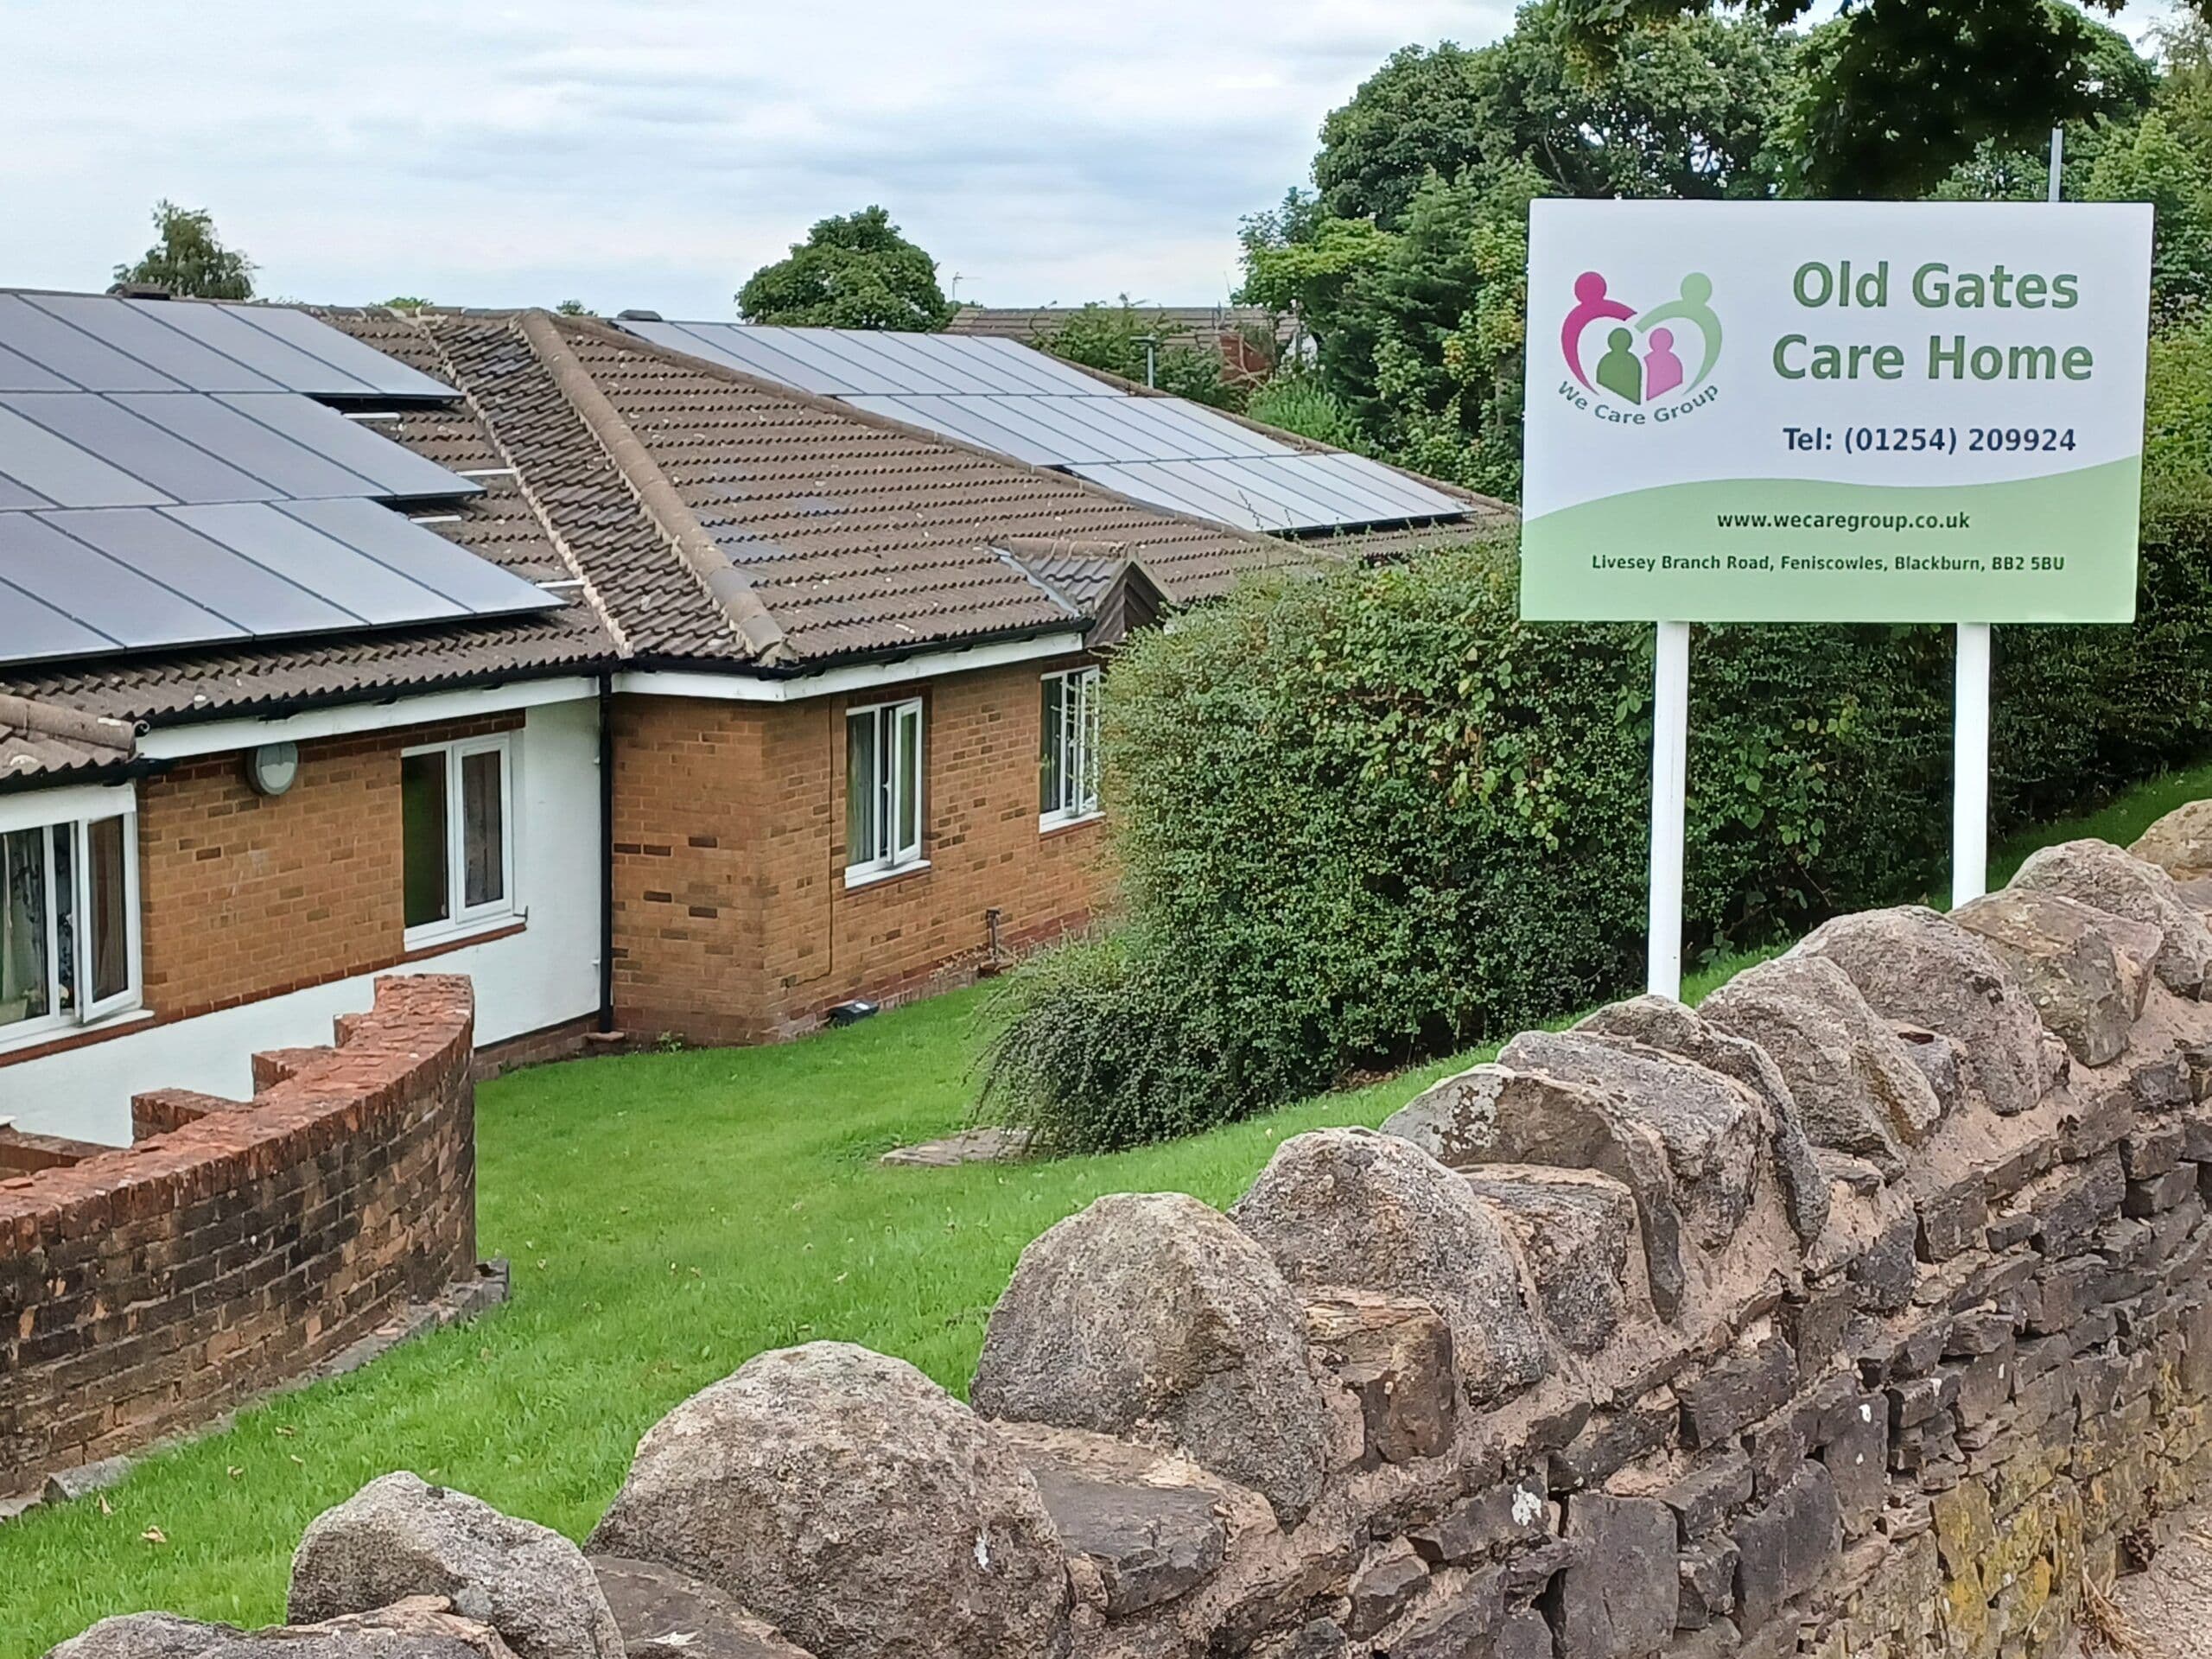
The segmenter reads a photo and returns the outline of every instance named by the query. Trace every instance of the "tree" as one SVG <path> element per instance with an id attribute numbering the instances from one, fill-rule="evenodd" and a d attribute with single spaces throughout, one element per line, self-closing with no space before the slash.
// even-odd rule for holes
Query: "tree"
<path id="1" fill-rule="evenodd" d="M 2177 137 L 2163 115 L 2154 111 L 2127 134 L 2106 145 L 2091 172 L 2085 194 L 2092 200 L 2151 202 L 2154 207 L 2155 241 L 2152 266 L 2152 290 L 2155 315 L 2167 321 L 2202 304 L 2212 293 L 2212 181 L 2203 163 Z"/>
<path id="2" fill-rule="evenodd" d="M 1224 362 L 1217 350 L 1196 346 L 1188 330 L 1170 323 L 1163 312 L 1139 308 L 1125 293 L 1112 305 L 1092 302 L 1077 308 L 1037 344 L 1054 355 L 1141 383 L 1146 378 L 1147 339 L 1151 339 L 1154 386 L 1164 392 L 1220 407 L 1242 408 L 1243 390 L 1224 380 Z"/>
<path id="3" fill-rule="evenodd" d="M 2130 88 L 2101 74 L 2107 33 L 2065 0 L 1845 0 L 1840 17 L 1812 31 L 1804 46 L 1802 79 L 1792 118 L 1797 188 L 1814 196 L 1916 197 L 1928 193 L 1986 145 L 1999 150 L 2027 149 L 2053 127 L 2108 115 L 2125 105 Z M 1629 48 L 1648 25 L 1709 16 L 1718 0 L 1564 0 L 1569 42 L 1602 66 Z M 1795 24 L 1812 10 L 1815 0 L 1738 0 L 1739 9 L 1776 27 Z M 2125 0 L 2085 0 L 2108 16 L 2120 10 Z"/>
<path id="4" fill-rule="evenodd" d="M 164 199 L 156 204 L 152 215 L 158 238 L 137 263 L 115 266 L 114 281 L 122 283 L 156 284 L 175 296 L 240 302 L 252 298 L 254 264 L 240 251 L 222 245 L 210 213 L 205 209 L 187 209 Z"/>
<path id="5" fill-rule="evenodd" d="M 1466 169 L 1528 161 L 1559 194 L 1582 196 L 1760 197 L 1777 182 L 1792 39 L 1758 20 L 1701 17 L 1624 36 L 1601 63 L 1573 50 L 1563 0 L 1538 0 L 1520 9 L 1513 31 L 1491 46 L 1471 50 L 1452 44 L 1401 48 L 1324 123 L 1314 171 L 1319 208 L 1335 219 L 1372 218 L 1381 228 L 1395 229 L 1427 172 L 1452 179 Z"/>
<path id="6" fill-rule="evenodd" d="M 883 207 L 872 205 L 861 211 L 816 222 L 804 243 L 793 244 L 787 257 L 759 269 L 735 296 L 741 314 L 748 322 L 933 332 L 943 328 L 957 310 L 938 285 L 935 260 L 901 234 Z"/>

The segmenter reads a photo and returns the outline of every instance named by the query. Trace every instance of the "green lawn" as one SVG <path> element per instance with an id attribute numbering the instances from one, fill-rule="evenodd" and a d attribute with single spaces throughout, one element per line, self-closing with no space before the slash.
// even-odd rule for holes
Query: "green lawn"
<path id="1" fill-rule="evenodd" d="M 300 1391 L 242 1414 L 233 1427 L 147 1461 L 107 1497 L 40 1511 L 0 1528 L 0 1659 L 25 1659 L 106 1614 L 155 1607 L 247 1624 L 280 1619 L 289 1553 L 307 1521 L 376 1475 L 405 1466 L 581 1537 L 619 1484 L 637 1437 L 671 1405 L 761 1350 L 818 1338 L 851 1340 L 906 1357 L 952 1389 L 964 1389 L 988 1313 L 1025 1243 L 1104 1192 L 1174 1189 L 1224 1204 L 1239 1194 L 1281 1138 L 1324 1123 L 1375 1122 L 1461 1058 L 1168 1147 L 1027 1166 L 887 1171 L 872 1161 L 883 1148 L 959 1127 L 969 1109 L 976 992 L 890 1012 L 856 1027 L 774 1048 L 649 1055 L 538 1068 L 489 1084 L 479 1094 L 480 1248 L 513 1262 L 514 1301 L 485 1319 L 407 1345 L 357 1375 Z M 2088 823 L 2052 826 L 2032 842 L 2094 832 L 2125 842 L 2173 804 L 2212 791 L 2212 767 L 2152 785 Z M 1696 976 L 1693 997 L 1751 958 L 1739 958 Z M 1998 862 L 2007 872 L 2029 847 L 2023 842 Z"/>

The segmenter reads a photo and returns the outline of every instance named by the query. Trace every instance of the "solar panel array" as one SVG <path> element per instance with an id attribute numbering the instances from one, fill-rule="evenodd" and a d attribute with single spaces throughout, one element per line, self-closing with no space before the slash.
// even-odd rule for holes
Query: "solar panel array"
<path id="1" fill-rule="evenodd" d="M 1293 448 L 1188 399 L 1129 394 L 1020 343 L 1004 338 L 623 319 L 621 326 L 652 343 L 995 451 L 1018 461 L 1066 472 L 1154 505 L 1251 531 L 1300 533 L 1462 518 L 1466 505 L 1363 456 Z"/>
<path id="2" fill-rule="evenodd" d="M 321 402 L 389 404 L 454 401 L 455 391 L 302 313 L 276 308 L 0 291 L 0 663 L 165 649 L 527 613 L 559 603 L 539 588 L 380 505 L 453 502 L 482 489 Z"/>

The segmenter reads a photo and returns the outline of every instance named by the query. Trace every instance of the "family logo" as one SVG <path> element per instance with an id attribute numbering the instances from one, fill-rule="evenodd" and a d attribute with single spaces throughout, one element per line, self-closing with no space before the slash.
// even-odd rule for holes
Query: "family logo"
<path id="1" fill-rule="evenodd" d="M 1711 306 L 1712 280 L 1701 273 L 1689 273 L 1681 281 L 1679 297 L 1640 314 L 1609 294 L 1606 276 L 1589 270 L 1574 281 L 1574 304 L 1563 322 L 1560 341 L 1565 361 L 1574 378 L 1586 390 L 1605 392 L 1637 408 L 1677 392 L 1694 394 L 1710 375 L 1719 354 L 1722 337 L 1720 323 Z M 1695 376 L 1687 380 L 1680 336 L 1673 324 L 1689 324 L 1697 331 L 1699 360 Z M 1593 326 L 1601 322 L 1614 324 L 1604 335 L 1605 347 L 1592 368 L 1586 370 L 1584 353 Z"/>

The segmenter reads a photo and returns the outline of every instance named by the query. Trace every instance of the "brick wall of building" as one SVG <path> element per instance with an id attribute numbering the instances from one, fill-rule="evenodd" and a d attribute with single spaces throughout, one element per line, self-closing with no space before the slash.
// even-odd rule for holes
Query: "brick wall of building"
<path id="1" fill-rule="evenodd" d="M 989 942 L 988 911 L 999 910 L 1001 947 L 1019 947 L 1078 924 L 1100 904 L 1107 884 L 1097 824 L 1040 832 L 1037 814 L 1041 676 L 1062 663 L 974 671 L 882 694 L 772 705 L 632 696 L 617 702 L 614 860 L 616 1020 L 627 1029 L 705 1042 L 753 1042 L 804 1030 L 839 1001 L 896 995 L 982 960 Z M 925 703 L 924 868 L 851 890 L 845 887 L 845 710 L 868 702 L 919 696 Z"/>
<path id="2" fill-rule="evenodd" d="M 173 1092 L 142 1098 L 136 1115 L 147 1135 L 136 1146 L 0 1180 L 0 1494 L 29 1484 L 41 1471 L 99 1459 L 207 1420 L 251 1395 L 312 1370 L 472 1271 L 475 1262 L 472 994 L 466 978 L 429 975 L 380 979 L 372 1011 L 340 1020 L 336 1047 L 256 1057 L 257 1096 L 244 1105 Z"/>
<path id="3" fill-rule="evenodd" d="M 412 728 L 302 744 L 298 782 L 283 797 L 262 798 L 248 785 L 237 753 L 197 759 L 141 785 L 138 806 L 145 1006 L 162 1019 L 179 1019 L 397 964 L 404 950 L 400 757 L 411 746 L 520 727 L 519 714 Z"/>

